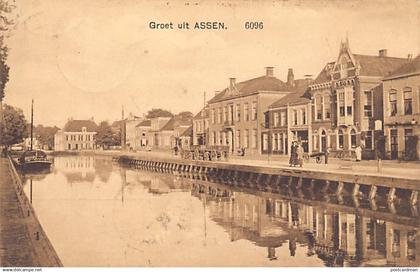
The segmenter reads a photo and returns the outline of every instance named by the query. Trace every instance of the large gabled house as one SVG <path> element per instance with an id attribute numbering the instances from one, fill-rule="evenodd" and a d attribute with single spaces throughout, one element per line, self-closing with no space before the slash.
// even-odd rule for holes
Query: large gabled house
<path id="1" fill-rule="evenodd" d="M 361 146 L 363 150 L 363 156 L 367 158 L 373 158 L 377 151 L 382 152 L 384 148 L 377 140 L 375 146 L 375 138 L 380 139 L 381 130 L 378 126 L 383 119 L 382 79 L 392 71 L 400 67 L 409 61 L 405 58 L 388 57 L 386 49 L 380 50 L 378 56 L 353 54 L 350 49 L 348 41 L 342 42 L 336 61 L 328 63 L 309 87 L 312 103 L 312 133 L 313 151 L 325 151 L 328 146 L 333 154 L 344 156 L 350 155 L 357 146 Z"/>
<path id="2" fill-rule="evenodd" d="M 76 120 L 70 119 L 66 124 L 63 129 L 58 131 L 54 136 L 54 151 L 85 150 L 92 150 L 96 148 L 95 140 L 95 136 L 97 132 L 97 126 L 93 119 L 87 120 Z"/>
<path id="3" fill-rule="evenodd" d="M 266 73 L 262 76 L 237 83 L 235 78 L 230 78 L 229 86 L 216 95 L 208 102 L 209 114 L 209 122 L 208 145 L 213 146 L 227 146 L 232 153 L 245 148 L 247 154 L 261 154 L 264 146 L 265 139 L 261 139 L 261 133 L 265 125 L 265 114 L 270 104 L 290 93 L 286 83 L 274 76 L 274 71 L 273 67 L 266 67 Z"/>

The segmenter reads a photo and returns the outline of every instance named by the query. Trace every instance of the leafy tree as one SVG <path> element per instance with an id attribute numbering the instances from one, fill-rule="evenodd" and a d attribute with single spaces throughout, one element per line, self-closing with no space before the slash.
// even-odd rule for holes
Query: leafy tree
<path id="1" fill-rule="evenodd" d="M 193 113 L 188 111 L 184 111 L 182 112 L 181 112 L 178 114 L 176 116 L 183 120 L 188 120 L 193 118 Z"/>
<path id="2" fill-rule="evenodd" d="M 96 136 L 96 144 L 104 148 L 105 149 L 110 147 L 108 146 L 118 145 L 119 143 L 118 139 L 112 128 L 107 121 L 103 121 L 99 124 Z"/>
<path id="3" fill-rule="evenodd" d="M 42 145 L 48 145 L 51 149 L 54 145 L 54 136 L 59 129 L 59 128 L 55 126 L 54 127 L 39 125 L 34 128 L 34 135 Z"/>
<path id="4" fill-rule="evenodd" d="M 10 33 L 11 28 L 14 24 L 14 22 L 11 18 L 13 15 L 13 10 L 15 9 L 15 5 L 11 4 L 11 2 L 16 2 L 13 0 L 0 0 L 0 103 L 4 97 L 5 86 L 9 79 L 9 67 L 6 62 L 8 54 L 8 49 L 5 43 L 5 39 Z"/>
<path id="5" fill-rule="evenodd" d="M 5 146 L 10 146 L 14 144 L 21 143 L 25 137 L 28 137 L 27 123 L 22 110 L 18 108 L 15 108 L 6 104 L 5 103 L 3 112 L 4 116 L 4 122 L 0 124 L 0 135 L 2 135 L 0 144 L 7 145 Z"/>
<path id="6" fill-rule="evenodd" d="M 169 111 L 162 109 L 158 108 L 160 109 L 153 109 L 147 112 L 146 118 L 150 118 L 161 117 L 173 117 L 173 114 Z"/>

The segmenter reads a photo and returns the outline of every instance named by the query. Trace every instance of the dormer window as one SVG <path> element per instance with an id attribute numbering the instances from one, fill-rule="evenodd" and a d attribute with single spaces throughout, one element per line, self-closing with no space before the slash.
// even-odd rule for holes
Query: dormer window
<path id="1" fill-rule="evenodd" d="M 86 127 L 82 127 L 82 132 L 86 132 Z"/>

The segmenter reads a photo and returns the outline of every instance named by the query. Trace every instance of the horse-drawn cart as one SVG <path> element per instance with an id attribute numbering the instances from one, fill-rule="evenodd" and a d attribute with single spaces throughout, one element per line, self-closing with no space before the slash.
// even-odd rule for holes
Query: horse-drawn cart
<path id="1" fill-rule="evenodd" d="M 183 159 L 212 161 L 223 160 L 228 160 L 229 156 L 229 147 L 227 146 L 193 146 L 189 149 L 182 149 L 180 154 Z"/>

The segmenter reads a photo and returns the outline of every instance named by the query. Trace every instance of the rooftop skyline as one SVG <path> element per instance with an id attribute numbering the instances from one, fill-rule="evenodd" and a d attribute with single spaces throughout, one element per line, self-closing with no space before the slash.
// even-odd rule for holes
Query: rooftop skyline
<path id="1" fill-rule="evenodd" d="M 294 68 L 295 80 L 309 74 L 315 78 L 327 62 L 335 61 L 339 52 L 340 41 L 348 37 L 353 54 L 377 55 L 379 49 L 387 48 L 389 56 L 406 58 L 409 53 L 415 57 L 420 51 L 418 2 L 406 1 L 385 5 L 375 2 L 367 4 L 360 1 L 337 1 L 332 3 L 297 1 L 284 2 L 214 3 L 204 2 L 197 5 L 187 5 L 183 2 L 157 2 L 153 3 L 117 2 L 101 0 L 94 0 L 87 3 L 79 1 L 46 0 L 42 1 L 26 1 L 18 4 L 18 25 L 8 41 L 9 49 L 10 80 L 7 85 L 5 102 L 23 109 L 26 116 L 29 117 L 31 98 L 35 98 L 35 124 L 63 126 L 70 116 L 75 119 L 116 120 L 121 119 L 121 108 L 124 104 L 126 116 L 131 112 L 136 115 L 140 115 L 153 108 L 164 108 L 176 113 L 187 110 L 196 113 L 202 108 L 204 92 L 209 101 L 216 91 L 221 91 L 229 85 L 229 77 L 236 77 L 238 82 L 265 75 L 265 66 L 274 66 L 274 76 L 286 82 L 288 68 Z M 175 23 L 202 21 L 218 21 L 226 23 L 228 30 L 155 30 L 147 28 L 150 21 Z M 246 30 L 243 26 L 246 21 L 264 21 L 264 30 Z M 260 13 L 255 15 L 256 5 Z"/>

